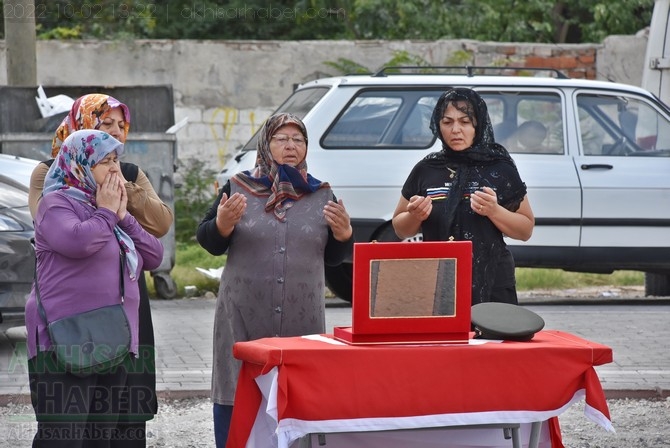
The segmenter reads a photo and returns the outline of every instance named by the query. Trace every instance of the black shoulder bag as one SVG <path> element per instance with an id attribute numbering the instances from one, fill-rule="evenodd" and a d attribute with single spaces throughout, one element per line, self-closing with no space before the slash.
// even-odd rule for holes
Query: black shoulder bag
<path id="1" fill-rule="evenodd" d="M 38 312 L 45 323 L 55 352 L 58 365 L 66 371 L 78 376 L 85 376 L 95 373 L 104 373 L 121 363 L 129 352 L 131 335 L 128 319 L 123 308 L 124 296 L 124 274 L 125 256 L 121 252 L 120 263 L 120 281 L 121 303 L 102 307 L 89 311 L 62 318 L 52 322 L 48 322 L 45 310 L 41 302 L 37 278 L 37 266 L 35 270 L 35 289 Z M 87 299 L 82 293 L 82 300 Z"/>

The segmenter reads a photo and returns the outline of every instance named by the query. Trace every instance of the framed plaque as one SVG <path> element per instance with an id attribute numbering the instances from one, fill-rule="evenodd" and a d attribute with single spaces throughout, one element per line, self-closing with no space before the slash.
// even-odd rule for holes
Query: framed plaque
<path id="1" fill-rule="evenodd" d="M 471 298 L 472 246 L 470 241 L 448 242 L 388 242 L 354 243 L 353 276 L 352 327 L 334 327 L 334 338 L 353 344 L 376 344 L 468 342 L 471 323 Z"/>

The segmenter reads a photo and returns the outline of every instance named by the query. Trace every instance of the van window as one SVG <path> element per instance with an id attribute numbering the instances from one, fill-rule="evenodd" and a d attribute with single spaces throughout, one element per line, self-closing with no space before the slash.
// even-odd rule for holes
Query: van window
<path id="1" fill-rule="evenodd" d="M 443 89 L 427 91 L 368 90 L 362 92 L 350 101 L 324 135 L 321 144 L 324 149 L 426 149 L 434 144 L 435 138 L 430 130 L 430 122 L 435 105 Z M 511 152 L 564 154 L 563 123 L 563 109 L 560 96 L 554 93 L 520 92 L 516 91 L 481 91 L 480 93 L 486 102 L 494 129 L 495 138 Z"/>
<path id="2" fill-rule="evenodd" d="M 577 98 L 579 117 L 580 134 L 583 155 L 608 156 L 626 156 L 665 157 L 670 156 L 670 146 L 666 143 L 670 137 L 670 121 L 659 111 L 646 101 L 633 97 L 587 94 L 580 94 Z"/>
<path id="3" fill-rule="evenodd" d="M 521 92 L 517 91 L 507 92 L 500 92 L 481 92 L 482 96 L 486 101 L 494 131 L 495 140 L 502 144 L 511 153 L 564 154 L 563 108 L 559 94 L 549 93 Z"/>
<path id="4" fill-rule="evenodd" d="M 353 148 L 364 149 L 381 148 L 424 149 L 433 145 L 434 137 L 429 127 L 433 109 L 442 90 L 428 91 L 364 91 L 349 103 L 324 135 L 321 144 L 325 149 L 349 149 Z"/>

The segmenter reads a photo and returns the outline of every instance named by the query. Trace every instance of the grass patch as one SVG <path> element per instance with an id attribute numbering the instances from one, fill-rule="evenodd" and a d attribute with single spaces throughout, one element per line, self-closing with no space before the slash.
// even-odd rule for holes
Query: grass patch
<path id="1" fill-rule="evenodd" d="M 616 271 L 611 274 L 601 274 L 569 272 L 558 269 L 524 268 L 516 268 L 517 287 L 519 291 L 538 289 L 566 289 L 599 286 L 635 286 L 644 285 L 644 273 L 636 271 Z"/>
<path id="2" fill-rule="evenodd" d="M 187 243 L 176 243 L 175 264 L 170 274 L 177 286 L 177 297 L 185 297 L 184 290 L 185 286 L 195 286 L 200 296 L 209 291 L 215 294 L 218 292 L 219 280 L 210 278 L 196 270 L 196 267 L 207 268 L 219 268 L 225 264 L 226 256 L 213 256 L 197 244 Z M 157 297 L 151 276 L 147 274 L 147 283 L 150 296 L 154 298 Z"/>

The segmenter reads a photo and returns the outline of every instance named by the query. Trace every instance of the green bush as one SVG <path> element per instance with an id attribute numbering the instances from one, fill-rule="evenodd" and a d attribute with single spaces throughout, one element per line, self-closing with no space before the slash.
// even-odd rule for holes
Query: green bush
<path id="1" fill-rule="evenodd" d="M 175 188 L 174 212 L 175 216 L 175 238 L 178 243 L 195 243 L 195 234 L 198 225 L 207 211 L 211 206 L 215 198 L 215 193 L 213 188 L 216 172 L 205 166 L 205 162 L 194 158 L 179 162 L 178 177 L 182 180 Z"/>

